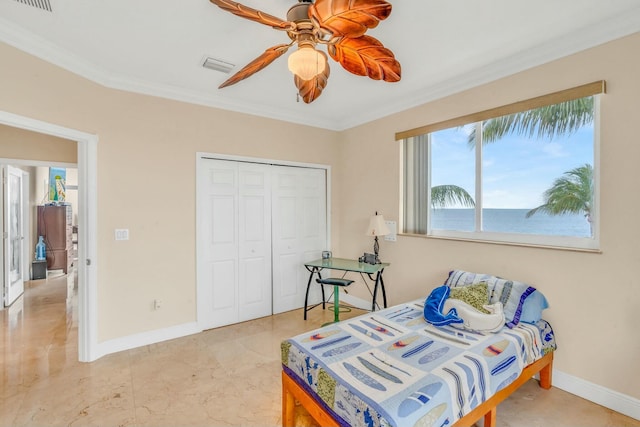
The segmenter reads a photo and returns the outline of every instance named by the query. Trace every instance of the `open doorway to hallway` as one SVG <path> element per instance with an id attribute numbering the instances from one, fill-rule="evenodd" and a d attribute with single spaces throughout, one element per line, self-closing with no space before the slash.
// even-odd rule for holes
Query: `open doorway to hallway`
<path id="1" fill-rule="evenodd" d="M 4 192 L 4 197 L 0 197 L 0 227 L 4 233 L 4 244 L 0 246 L 0 282 L 5 286 L 0 286 L 0 308 L 12 305 L 23 293 L 25 283 L 30 280 L 46 278 L 48 271 L 60 270 L 67 275 L 73 265 L 77 267 L 78 225 L 78 189 L 77 168 L 60 164 L 45 166 L 40 162 L 35 165 L 29 165 L 29 161 L 20 161 L 21 164 L 4 164 L 0 158 L 0 166 L 4 179 L 4 185 L 0 193 Z"/>
<path id="2" fill-rule="evenodd" d="M 0 259 L 5 273 L 9 272 L 9 266 L 16 264 L 21 265 L 2 277 L 4 296 L 0 311 L 0 352 L 5 360 L 20 358 L 30 359 L 32 353 L 52 348 L 52 343 L 78 354 L 78 277 L 77 273 L 78 257 L 78 224 L 77 220 L 79 208 L 77 170 L 72 163 L 47 163 L 42 160 L 14 160 L 10 166 L 5 159 L 0 161 L 3 171 L 10 171 L 23 177 L 25 182 L 20 195 L 21 209 L 2 209 L 1 214 L 5 234 L 10 236 L 0 248 Z M 20 290 L 13 295 L 8 293 L 15 278 L 21 282 Z M 10 244 L 17 241 L 25 249 L 13 250 Z M 7 198 L 5 193 L 4 203 L 7 208 Z M 76 142 L 64 142 L 76 146 Z M 11 374 L 3 370 L 2 375 Z M 19 211 L 20 218 L 14 218 Z"/>
<path id="3" fill-rule="evenodd" d="M 79 203 L 78 218 L 78 264 L 77 268 L 78 282 L 78 361 L 93 361 L 107 353 L 98 345 L 97 302 L 97 184 L 97 159 L 98 139 L 96 135 L 0 110 L 0 129 L 56 138 L 72 143 L 78 170 L 78 199 Z M 39 159 L 56 154 L 51 148 L 56 146 L 49 142 L 41 143 L 36 150 L 31 149 L 25 157 L 23 141 L 17 142 L 8 138 L 0 138 L 0 157 L 6 156 L 3 160 L 11 162 L 17 159 Z"/>

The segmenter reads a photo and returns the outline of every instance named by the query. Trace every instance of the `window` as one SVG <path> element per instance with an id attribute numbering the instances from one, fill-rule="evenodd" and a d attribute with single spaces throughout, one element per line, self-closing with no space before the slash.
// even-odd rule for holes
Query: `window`
<path id="1" fill-rule="evenodd" d="M 395 137 L 402 141 L 403 163 L 403 232 L 438 237 L 588 249 L 598 249 L 598 231 L 597 174 L 599 93 L 604 93 L 604 81 L 595 83 L 401 133 Z"/>

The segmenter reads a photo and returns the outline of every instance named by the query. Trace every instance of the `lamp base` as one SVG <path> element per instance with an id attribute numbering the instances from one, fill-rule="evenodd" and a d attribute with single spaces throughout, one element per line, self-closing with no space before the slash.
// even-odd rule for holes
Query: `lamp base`
<path id="1" fill-rule="evenodd" d="M 374 248 L 375 262 L 376 264 L 380 264 L 381 262 L 378 255 L 379 253 L 379 245 L 378 238 L 379 237 L 375 236 L 374 241 Z"/>

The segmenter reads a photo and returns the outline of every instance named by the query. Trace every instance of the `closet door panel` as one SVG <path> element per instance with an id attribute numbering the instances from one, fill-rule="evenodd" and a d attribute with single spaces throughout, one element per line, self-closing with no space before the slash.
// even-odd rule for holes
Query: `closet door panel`
<path id="1" fill-rule="evenodd" d="M 298 270 L 300 266 L 300 256 L 296 253 L 281 254 L 276 261 L 274 258 L 274 265 L 278 266 L 274 268 L 274 272 L 277 272 L 274 278 L 274 296 L 277 295 L 279 300 L 281 301 L 286 298 L 295 298 L 298 291 Z M 277 306 L 274 297 L 274 308 Z"/>
<path id="2" fill-rule="evenodd" d="M 274 256 L 273 312 L 278 313 L 303 307 L 306 287 L 309 273 L 304 266 L 304 262 L 320 258 L 322 250 L 326 250 L 326 176 L 324 170 L 275 166 L 273 196 L 273 248 Z M 310 301 L 315 302 L 320 301 L 320 294 L 318 286 L 313 285 L 310 294 Z"/>
<path id="3" fill-rule="evenodd" d="M 203 329 L 208 329 L 239 321 L 238 306 L 238 276 L 239 250 L 237 221 L 238 215 L 238 167 L 236 163 L 213 160 L 206 160 L 201 163 L 198 180 L 198 258 L 198 322 Z"/>
<path id="4" fill-rule="evenodd" d="M 240 207 L 239 218 L 239 256 L 240 260 L 239 271 L 239 320 L 243 321 L 271 315 L 272 311 L 272 264 L 271 241 L 271 169 L 270 165 L 239 163 L 239 175 L 240 179 L 239 192 Z"/>
<path id="5" fill-rule="evenodd" d="M 237 266 L 235 260 L 226 260 L 224 261 L 214 261 L 211 265 L 211 273 L 212 283 L 215 284 L 212 288 L 212 304 L 210 309 L 219 312 L 225 309 L 225 313 L 233 317 L 236 310 L 236 300 L 234 286 L 233 284 L 237 282 L 236 277 Z"/>

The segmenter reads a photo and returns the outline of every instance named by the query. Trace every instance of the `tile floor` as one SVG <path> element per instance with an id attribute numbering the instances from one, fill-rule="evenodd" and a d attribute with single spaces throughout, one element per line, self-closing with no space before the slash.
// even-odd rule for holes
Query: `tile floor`
<path id="1" fill-rule="evenodd" d="M 310 312 L 310 320 L 303 322 L 301 310 L 207 331 L 199 334 L 109 355 L 91 363 L 77 363 L 77 309 L 72 275 L 27 282 L 26 294 L 9 309 L 0 311 L 0 347 L 2 378 L 0 389 L 0 426 L 276 426 L 281 424 L 280 354 L 279 341 L 331 320 L 332 313 L 318 308 Z M 557 389 L 541 390 L 532 379 L 498 408 L 498 424 L 505 427 L 527 426 L 640 426 L 640 421 L 626 417 Z M 301 412 L 297 418 L 301 425 L 313 425 L 312 420 Z M 344 317 L 361 313 L 356 310 Z"/>

